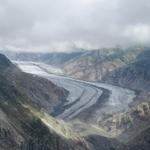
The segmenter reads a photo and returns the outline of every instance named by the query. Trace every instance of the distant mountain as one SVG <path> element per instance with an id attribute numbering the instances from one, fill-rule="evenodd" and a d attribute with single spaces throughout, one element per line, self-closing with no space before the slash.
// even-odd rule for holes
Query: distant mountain
<path id="1" fill-rule="evenodd" d="M 45 53 L 39 53 L 25 52 L 21 52 L 5 51 L 6 50 L 2 51 L 1 52 L 6 55 L 9 59 L 19 61 L 32 61 L 41 62 L 52 65 L 61 67 L 64 64 L 70 60 L 78 57 L 84 53 L 84 51 L 73 52 L 69 53 L 61 52 Z"/>
<path id="2" fill-rule="evenodd" d="M 142 50 L 141 48 L 120 49 L 118 49 L 114 48 L 112 49 L 105 49 L 90 51 L 86 53 L 85 53 L 76 59 L 74 59 L 70 61 L 66 64 L 64 66 L 64 72 L 66 72 L 66 74 L 74 77 L 77 78 L 85 80 L 101 80 L 103 76 L 107 75 L 110 72 L 117 69 L 118 68 L 122 68 L 120 67 L 126 66 L 131 63 L 134 62 L 137 56 Z"/>

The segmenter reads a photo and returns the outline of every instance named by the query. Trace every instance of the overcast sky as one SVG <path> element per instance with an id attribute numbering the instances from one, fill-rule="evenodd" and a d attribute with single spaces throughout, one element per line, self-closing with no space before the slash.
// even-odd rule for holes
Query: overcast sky
<path id="1" fill-rule="evenodd" d="M 68 51 L 77 47 L 81 48 L 90 49 L 120 45 L 147 44 L 150 42 L 150 0 L 0 0 L 0 48 L 8 49 L 34 51 Z"/>

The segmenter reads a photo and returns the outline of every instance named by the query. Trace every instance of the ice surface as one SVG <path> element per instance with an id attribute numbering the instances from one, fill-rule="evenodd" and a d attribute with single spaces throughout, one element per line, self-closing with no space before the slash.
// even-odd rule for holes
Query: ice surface
<path id="1" fill-rule="evenodd" d="M 75 79 L 63 76 L 58 74 L 62 74 L 61 70 L 57 68 L 53 69 L 54 67 L 46 65 L 42 63 L 30 62 L 15 62 L 24 72 L 31 73 L 36 75 L 41 76 L 51 81 L 57 85 L 64 88 L 69 91 L 69 95 L 67 99 L 67 103 L 63 105 L 73 104 L 73 105 L 65 110 L 61 115 L 58 116 L 61 118 L 66 118 L 70 119 L 74 117 L 87 108 L 91 107 L 94 104 L 98 101 L 103 92 L 100 88 L 108 89 L 111 93 L 109 97 L 109 99 L 102 108 L 97 110 L 94 117 L 98 119 L 101 114 L 104 113 L 109 114 L 120 111 L 127 111 L 129 107 L 128 106 L 133 100 L 135 96 L 135 92 L 131 90 L 108 84 L 96 82 L 89 82 Z M 56 71 L 57 72 L 57 76 L 56 73 Z"/>

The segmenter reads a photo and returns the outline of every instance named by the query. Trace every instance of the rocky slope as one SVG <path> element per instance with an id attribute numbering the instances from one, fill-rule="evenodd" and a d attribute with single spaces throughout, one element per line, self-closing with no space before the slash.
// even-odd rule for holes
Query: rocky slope
<path id="1" fill-rule="evenodd" d="M 29 150 L 27 149 L 35 150 L 55 150 L 85 150 L 89 149 L 87 143 L 79 135 L 72 131 L 68 125 L 62 121 L 58 121 L 53 118 L 47 114 L 44 110 L 41 110 L 42 107 L 35 102 L 37 98 L 30 96 L 33 94 L 38 94 L 35 96 L 42 96 L 46 93 L 42 93 L 43 90 L 48 88 L 49 92 L 44 100 L 50 101 L 53 103 L 61 101 L 60 97 L 65 96 L 64 91 L 53 84 L 51 82 L 47 83 L 41 79 L 35 77 L 31 77 L 31 76 L 20 72 L 20 70 L 9 61 L 4 55 L 0 55 L 0 99 L 0 150 Z M 32 87 L 32 84 L 34 84 L 40 88 L 36 90 L 36 86 Z M 23 76 L 18 79 L 19 75 Z M 28 94 L 29 90 L 32 92 Z M 41 90 L 41 92 L 38 91 Z"/>
<path id="2" fill-rule="evenodd" d="M 121 67 L 126 66 L 134 61 L 139 53 L 143 50 L 142 48 L 138 48 L 122 49 L 117 49 L 113 48 L 115 49 L 104 49 L 92 51 L 90 51 L 82 55 L 76 59 L 72 60 L 68 62 L 64 65 L 64 69 L 67 75 L 73 76 L 73 77 L 85 80 L 101 80 L 103 76 L 104 76 L 110 72 L 111 72 L 116 69 Z"/>
<path id="3" fill-rule="evenodd" d="M 7 59 L 3 56 L 5 55 L 0 55 L 0 59 L 0 60 L 6 63 L 5 61 L 8 60 L 7 66 L 4 66 L 1 62 L 0 64 L 1 74 L 19 90 L 22 94 L 27 95 L 30 99 L 31 102 L 35 105 L 46 109 L 47 111 L 48 109 L 50 114 L 56 106 L 59 105 L 65 101 L 68 94 L 68 93 L 69 92 L 64 89 L 57 86 L 51 82 L 37 76 L 32 75 L 25 73 L 22 72 L 19 68 L 14 65 Z M 1 57 L 4 57 L 6 60 L 4 61 Z M 5 68 L 2 68 L 3 67 Z"/>
<path id="4" fill-rule="evenodd" d="M 115 84 L 117 84 L 123 86 L 129 87 L 134 89 L 143 90 L 141 91 L 149 90 L 150 88 L 150 58 L 150 49 L 147 49 L 138 55 L 134 62 L 124 67 L 122 67 L 111 72 L 105 76 L 103 77 L 103 81 L 109 82 Z"/>

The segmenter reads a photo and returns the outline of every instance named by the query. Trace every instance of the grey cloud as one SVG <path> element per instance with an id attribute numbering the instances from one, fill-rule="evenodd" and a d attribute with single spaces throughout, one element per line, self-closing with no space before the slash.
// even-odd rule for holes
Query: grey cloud
<path id="1" fill-rule="evenodd" d="M 144 44 L 148 44 L 150 41 L 149 35 L 150 31 L 150 21 L 149 17 L 150 11 L 150 4 L 149 0 L 81 0 L 37 0 L 0 0 L 0 48 L 8 48 L 20 50 L 47 51 L 57 51 L 68 50 L 75 47 L 87 48 L 91 49 L 93 48 L 108 47 L 117 45 Z"/>

